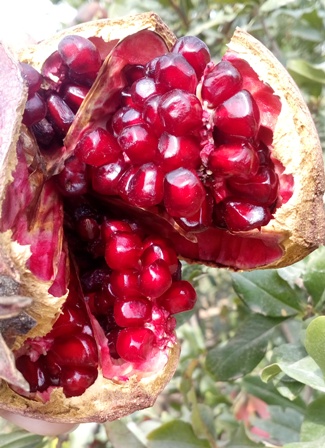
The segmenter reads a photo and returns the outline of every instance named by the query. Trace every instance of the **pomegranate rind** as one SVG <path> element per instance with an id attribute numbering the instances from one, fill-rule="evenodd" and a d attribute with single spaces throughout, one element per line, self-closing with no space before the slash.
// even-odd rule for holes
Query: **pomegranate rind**
<path id="1" fill-rule="evenodd" d="M 242 29 L 237 28 L 228 46 L 227 57 L 234 56 L 247 61 L 263 82 L 269 84 L 280 98 L 282 107 L 273 132 L 272 156 L 285 166 L 284 174 L 292 174 L 294 178 L 294 187 L 293 194 L 289 201 L 277 209 L 273 219 L 266 226 L 261 229 L 261 236 L 283 235 L 280 244 L 284 248 L 282 257 L 270 264 L 263 266 L 264 269 L 284 267 L 300 260 L 325 242 L 325 217 L 323 199 L 325 186 L 324 167 L 321 144 L 312 117 L 299 89 L 285 68 L 264 45 Z"/>
<path id="2" fill-rule="evenodd" d="M 153 405 L 157 397 L 163 390 L 174 374 L 178 364 L 180 352 L 180 346 L 176 343 L 169 351 L 167 363 L 162 370 L 152 375 L 142 378 L 135 375 L 131 377 L 126 381 L 113 381 L 105 379 L 100 373 L 95 383 L 87 389 L 83 395 L 76 397 L 66 398 L 61 389 L 54 389 L 51 395 L 51 400 L 45 403 L 34 401 L 23 397 L 17 394 L 4 382 L 0 385 L 0 408 L 18 414 L 51 422 L 75 423 L 112 421 Z"/>

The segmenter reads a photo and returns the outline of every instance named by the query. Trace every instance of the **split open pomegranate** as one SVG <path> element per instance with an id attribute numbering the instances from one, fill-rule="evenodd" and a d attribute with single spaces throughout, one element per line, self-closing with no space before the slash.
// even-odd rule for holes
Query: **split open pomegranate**
<path id="1" fill-rule="evenodd" d="M 212 62 L 207 46 L 195 36 L 176 39 L 155 14 L 145 14 L 123 20 L 92 22 L 63 32 L 20 55 L 20 64 L 2 47 L 1 59 L 11 75 L 0 83 L 10 82 L 0 117 L 5 121 L 7 134 L 1 145 L 1 205 L 0 236 L 2 273 L 19 284 L 20 293 L 34 300 L 26 312 L 35 319 L 34 327 L 11 343 L 18 379 L 1 383 L 0 408 L 51 421 L 103 421 L 116 418 L 152 404 L 176 369 L 179 351 L 175 334 L 176 314 L 194 308 L 196 296 L 193 286 L 181 277 L 181 260 L 240 269 L 280 267 L 301 259 L 324 241 L 324 216 L 322 199 L 324 180 L 321 149 L 309 112 L 292 80 L 281 65 L 260 43 L 243 31 L 237 30 L 222 61 Z"/>

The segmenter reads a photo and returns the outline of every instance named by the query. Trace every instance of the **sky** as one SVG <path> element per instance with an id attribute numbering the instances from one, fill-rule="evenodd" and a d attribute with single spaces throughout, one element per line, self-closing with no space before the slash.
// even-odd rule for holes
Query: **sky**
<path id="1" fill-rule="evenodd" d="M 64 2 L 58 5 L 53 5 L 50 0 L 0 0 L 0 39 L 9 45 L 14 48 L 20 48 L 29 43 L 37 42 L 54 34 L 61 26 L 62 22 L 68 24 L 72 21 L 76 14 L 76 10 Z"/>

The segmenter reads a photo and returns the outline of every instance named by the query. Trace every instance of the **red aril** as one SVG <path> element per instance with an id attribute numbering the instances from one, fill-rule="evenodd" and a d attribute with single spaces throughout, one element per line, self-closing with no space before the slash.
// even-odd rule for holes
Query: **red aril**
<path id="1" fill-rule="evenodd" d="M 101 65 L 101 59 L 98 51 L 95 45 L 90 40 L 78 35 L 69 35 L 71 36 L 66 36 L 59 42 L 58 51 L 62 59 L 67 66 L 76 73 L 80 74 L 97 72 Z"/>
<path id="2" fill-rule="evenodd" d="M 96 167 L 111 163 L 117 162 L 121 150 L 115 138 L 109 132 L 102 128 L 97 128 L 87 133 L 86 133 L 77 145 L 75 149 L 75 153 L 79 159 L 83 162 Z"/>
<path id="3" fill-rule="evenodd" d="M 146 323 L 150 319 L 151 315 L 151 310 L 152 306 L 149 300 L 142 296 L 129 296 L 125 299 L 116 300 L 114 306 L 114 317 L 116 322 L 118 326 L 123 327 L 129 327 L 140 326 Z"/>
<path id="4" fill-rule="evenodd" d="M 198 80 L 200 80 L 201 76 L 202 76 L 207 64 L 210 62 L 210 52 L 207 46 L 203 41 L 198 38 L 194 36 L 185 36 L 178 39 L 174 46 L 172 50 L 173 53 L 177 53 L 182 55 L 186 60 L 194 69 Z"/>
<path id="5" fill-rule="evenodd" d="M 116 348 L 117 352 L 121 358 L 127 361 L 132 362 L 140 362 L 145 361 L 152 355 L 153 349 L 155 342 L 155 335 L 150 329 L 142 327 L 135 327 L 133 328 L 126 328 L 119 332 L 116 343 Z"/>

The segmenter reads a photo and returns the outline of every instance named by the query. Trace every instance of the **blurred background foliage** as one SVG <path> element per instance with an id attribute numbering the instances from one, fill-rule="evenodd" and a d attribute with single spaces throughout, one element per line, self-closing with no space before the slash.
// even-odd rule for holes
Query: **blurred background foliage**
<path id="1" fill-rule="evenodd" d="M 325 355 L 324 325 L 323 316 L 325 309 L 325 250 L 321 248 L 305 260 L 286 269 L 238 273 L 195 266 L 184 266 L 184 277 L 192 281 L 198 292 L 198 305 L 194 311 L 179 321 L 178 335 L 182 343 L 181 360 L 176 374 L 153 408 L 138 412 L 121 420 L 100 425 L 90 423 L 83 425 L 69 435 L 58 438 L 44 438 L 26 433 L 0 420 L 1 447 L 92 448 L 224 448 L 274 447 L 293 448 L 320 448 L 325 446 L 325 394 L 324 367 L 314 352 Z M 220 58 L 235 28 L 241 26 L 262 41 L 287 68 L 298 84 L 314 117 L 325 151 L 325 103 L 323 94 L 325 82 L 325 0 L 244 0 L 240 2 L 232 0 L 121 0 L 112 1 L 52 0 L 56 4 L 67 2 L 76 9 L 75 23 L 102 17 L 116 17 L 147 11 L 157 12 L 177 35 L 191 34 L 198 36 L 208 44 L 214 59 Z M 61 23 L 65 28 L 73 23 Z"/>

